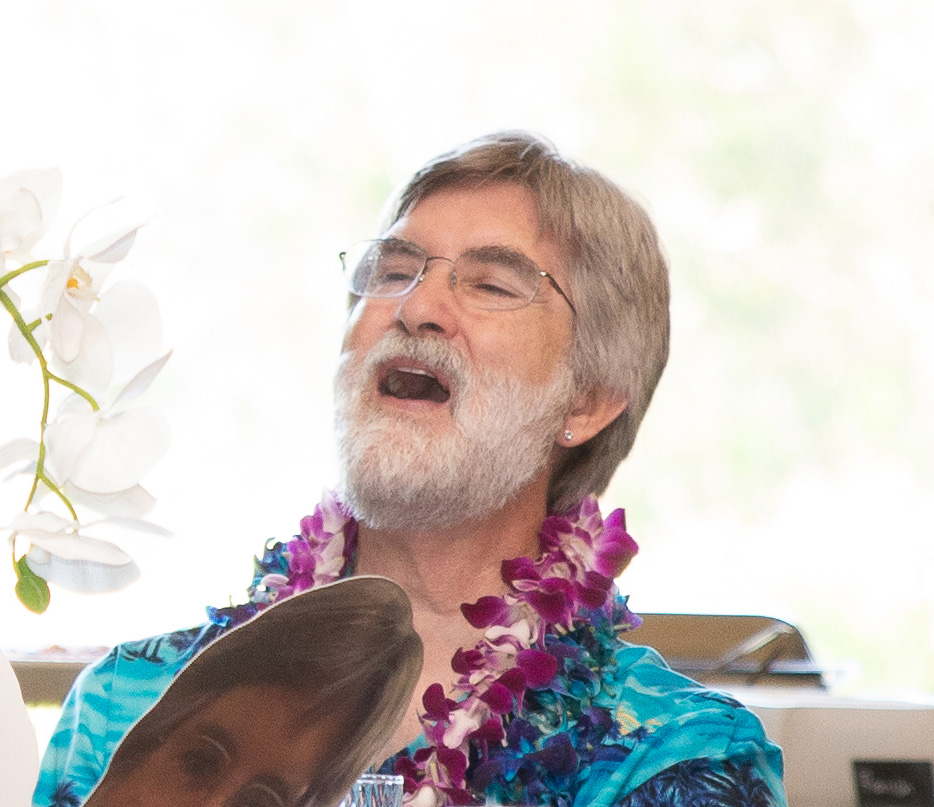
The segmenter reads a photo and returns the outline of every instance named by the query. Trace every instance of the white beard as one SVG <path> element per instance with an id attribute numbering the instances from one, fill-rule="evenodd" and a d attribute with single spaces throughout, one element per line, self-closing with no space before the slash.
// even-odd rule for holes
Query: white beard
<path id="1" fill-rule="evenodd" d="M 559 365 L 552 380 L 542 387 L 524 386 L 510 377 L 470 371 L 465 359 L 445 341 L 390 332 L 362 359 L 350 351 L 343 355 L 336 379 L 336 423 L 341 471 L 341 499 L 359 520 L 378 529 L 438 529 L 485 517 L 503 507 L 547 466 L 557 432 L 561 429 L 574 393 L 572 375 L 565 362 Z M 416 414 L 377 408 L 379 366 L 396 356 L 423 362 L 450 378 L 453 424 L 440 435 L 433 425 L 421 422 Z"/>

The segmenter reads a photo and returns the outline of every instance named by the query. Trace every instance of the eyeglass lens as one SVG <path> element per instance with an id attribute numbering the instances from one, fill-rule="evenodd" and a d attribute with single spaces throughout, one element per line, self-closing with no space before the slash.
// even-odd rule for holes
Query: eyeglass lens
<path id="1" fill-rule="evenodd" d="M 488 247 L 466 252 L 453 262 L 452 273 L 454 291 L 470 306 L 485 309 L 510 309 L 525 306 L 535 297 L 540 281 L 538 269 L 528 258 L 512 250 L 500 247 Z M 388 239 L 361 243 L 341 255 L 351 290 L 355 294 L 368 297 L 391 297 L 404 295 L 414 287 L 429 261 L 446 259 L 430 259 L 419 246 L 400 240 Z"/>

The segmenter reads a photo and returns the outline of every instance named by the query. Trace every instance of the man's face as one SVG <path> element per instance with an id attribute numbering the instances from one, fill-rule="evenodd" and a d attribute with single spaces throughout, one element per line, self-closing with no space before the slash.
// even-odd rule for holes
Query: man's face
<path id="1" fill-rule="evenodd" d="M 450 342 L 475 368 L 509 375 L 524 383 L 542 385 L 552 378 L 556 364 L 563 361 L 571 341 L 573 316 L 569 306 L 547 281 L 542 281 L 537 297 L 526 307 L 508 311 L 487 311 L 461 306 L 449 284 L 450 262 L 432 261 L 423 281 L 405 298 L 361 299 L 352 311 L 343 348 L 364 353 L 388 330 L 401 330 L 415 336 L 437 336 Z M 455 259 L 467 250 L 495 246 L 517 250 L 554 277 L 563 290 L 569 286 L 557 243 L 541 231 L 533 193 L 521 186 L 504 182 L 475 189 L 451 189 L 438 191 L 424 199 L 388 230 L 384 237 L 398 238 L 417 244 L 431 256 Z M 433 407 L 384 398 L 382 405 L 412 409 L 443 419 L 444 406 Z"/>
<path id="2" fill-rule="evenodd" d="M 372 525 L 390 528 L 420 521 L 422 526 L 444 526 L 483 516 L 504 504 L 523 487 L 546 472 L 554 441 L 570 405 L 572 390 L 566 359 L 572 336 L 573 316 L 570 307 L 546 281 L 528 307 L 504 311 L 476 310 L 462 304 L 450 284 L 450 262 L 432 261 L 423 281 L 404 298 L 360 299 L 351 314 L 338 381 L 338 428 L 344 472 L 344 494 L 356 514 Z M 564 289 L 568 285 L 555 241 L 541 233 L 532 193 L 518 185 L 499 183 L 481 188 L 440 190 L 420 202 L 385 234 L 420 245 L 428 255 L 454 259 L 467 251 L 496 246 L 520 253 L 551 274 Z"/>

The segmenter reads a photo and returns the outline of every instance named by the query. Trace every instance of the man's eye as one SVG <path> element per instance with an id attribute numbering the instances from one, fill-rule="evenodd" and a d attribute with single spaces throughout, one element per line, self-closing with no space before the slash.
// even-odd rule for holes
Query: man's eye
<path id="1" fill-rule="evenodd" d="M 529 299 L 534 289 L 529 287 L 529 278 L 518 268 L 511 265 L 493 260 L 478 259 L 464 256 L 455 265 L 455 275 L 461 292 L 477 299 L 485 301 L 493 305 L 506 304 L 518 300 Z"/>
<path id="2" fill-rule="evenodd" d="M 481 294 L 500 297 L 505 297 L 512 298 L 520 296 L 516 290 L 508 288 L 506 286 L 492 282 L 474 284 L 473 289 Z"/>
<path id="3" fill-rule="evenodd" d="M 414 271 L 406 270 L 395 270 L 393 271 L 385 272 L 379 275 L 380 281 L 384 283 L 409 282 L 414 278 L 416 273 Z"/>
<path id="4" fill-rule="evenodd" d="M 222 775 L 230 760 L 228 753 L 221 745 L 211 738 L 201 738 L 197 743 L 180 750 L 178 755 L 179 761 L 184 772 L 195 784 L 206 785 L 214 781 Z"/>
<path id="5" fill-rule="evenodd" d="M 526 290 L 522 288 L 518 279 L 510 273 L 502 272 L 498 273 L 490 272 L 479 274 L 473 274 L 459 280 L 464 291 L 475 295 L 494 298 L 513 299 L 521 298 L 527 295 Z"/>
<path id="6" fill-rule="evenodd" d="M 418 272 L 418 267 L 408 264 L 394 261 L 380 264 L 374 273 L 371 282 L 375 286 L 382 288 L 391 287 L 404 287 L 412 283 Z"/>

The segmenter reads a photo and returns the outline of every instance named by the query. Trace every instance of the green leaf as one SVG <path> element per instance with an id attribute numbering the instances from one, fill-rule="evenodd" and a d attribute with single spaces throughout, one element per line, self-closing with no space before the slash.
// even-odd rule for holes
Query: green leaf
<path id="1" fill-rule="evenodd" d="M 25 554 L 14 565 L 18 580 L 15 586 L 15 592 L 18 598 L 26 608 L 37 614 L 44 613 L 50 604 L 51 594 L 47 582 L 36 574 L 28 567 Z"/>

